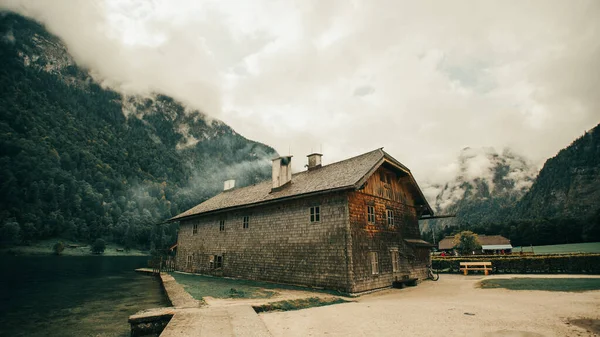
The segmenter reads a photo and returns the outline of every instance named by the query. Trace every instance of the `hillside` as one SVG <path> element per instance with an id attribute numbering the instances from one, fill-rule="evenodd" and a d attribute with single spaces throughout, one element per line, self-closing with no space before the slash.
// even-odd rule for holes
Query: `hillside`
<path id="1" fill-rule="evenodd" d="M 100 237 L 130 246 L 146 247 L 173 243 L 176 227 L 154 225 L 198 203 L 222 189 L 222 181 L 236 178 L 238 186 L 254 183 L 270 176 L 270 158 L 276 154 L 272 148 L 246 139 L 220 121 L 211 119 L 201 112 L 190 109 L 169 97 L 158 95 L 149 97 L 127 96 L 102 87 L 92 79 L 88 70 L 78 67 L 62 42 L 37 23 L 11 13 L 0 16 L 0 141 L 0 243 L 26 243 L 34 240 L 58 236 L 87 242 Z"/>
<path id="2" fill-rule="evenodd" d="M 461 172 L 456 180 L 443 188 L 436 199 L 436 209 L 438 214 L 456 214 L 457 218 L 427 221 L 423 223 L 422 236 L 431 241 L 435 235 L 437 241 L 444 236 L 466 229 L 482 234 L 500 234 L 510 239 L 513 245 L 542 245 L 600 241 L 600 127 L 596 126 L 552 158 L 548 159 L 537 176 L 532 180 L 531 170 L 522 165 L 526 161 L 516 160 L 511 156 L 510 165 L 504 165 L 505 159 L 492 153 L 487 158 L 495 165 L 484 164 L 485 170 L 473 175 L 468 174 L 472 156 L 462 156 L 468 160 L 461 160 Z M 506 177 L 521 178 L 507 180 Z"/>
<path id="3" fill-rule="evenodd" d="M 562 150 L 555 156 L 547 160 L 531 188 L 520 201 L 517 207 L 515 218 L 552 218 L 556 217 L 585 218 L 592 217 L 600 211 L 600 124 L 576 140 L 569 146 Z"/>
<path id="4" fill-rule="evenodd" d="M 439 191 L 433 203 L 436 214 L 456 214 L 455 218 L 425 221 L 421 224 L 424 231 L 431 231 L 433 227 L 438 230 L 445 227 L 454 227 L 493 222 L 506 218 L 532 184 L 536 171 L 534 167 L 524 158 L 507 149 L 500 153 L 492 148 L 465 148 L 460 153 L 457 159 L 458 170 L 454 178 L 442 186 L 435 186 Z"/>

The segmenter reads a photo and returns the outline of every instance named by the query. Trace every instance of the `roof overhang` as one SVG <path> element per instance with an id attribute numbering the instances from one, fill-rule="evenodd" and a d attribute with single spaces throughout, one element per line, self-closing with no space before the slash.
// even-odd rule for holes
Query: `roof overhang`
<path id="1" fill-rule="evenodd" d="M 366 175 L 355 184 L 355 188 L 358 189 L 365 184 L 365 183 L 377 170 L 381 166 L 385 164 L 395 170 L 408 177 L 412 186 L 413 186 L 416 197 L 417 197 L 415 201 L 420 201 L 419 205 L 414 206 L 418 211 L 419 218 L 424 215 L 434 216 L 433 210 L 430 206 L 410 170 L 387 153 L 381 149 L 384 155 L 371 169 Z"/>
<path id="2" fill-rule="evenodd" d="M 412 245 L 422 247 L 434 247 L 434 245 L 428 242 L 421 239 L 404 239 L 405 242 Z"/>
<path id="3" fill-rule="evenodd" d="M 501 244 L 497 245 L 482 245 L 482 250 L 496 250 L 511 249 L 513 248 L 512 245 L 508 244 Z"/>
<path id="4" fill-rule="evenodd" d="M 293 200 L 322 194 L 331 193 L 352 189 L 355 187 L 352 185 L 338 188 L 319 191 L 314 192 L 295 195 L 287 197 L 278 198 L 269 200 L 230 207 L 218 209 L 206 212 L 200 213 L 195 214 L 183 217 L 175 217 L 171 218 L 166 221 L 167 223 L 191 219 L 196 217 L 217 214 L 234 210 L 244 209 L 259 206 L 267 205 L 284 201 Z"/>

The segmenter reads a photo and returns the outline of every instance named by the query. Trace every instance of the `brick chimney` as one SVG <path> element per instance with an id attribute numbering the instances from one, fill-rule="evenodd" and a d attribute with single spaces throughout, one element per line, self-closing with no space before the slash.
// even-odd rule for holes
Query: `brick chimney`
<path id="1" fill-rule="evenodd" d="M 233 180 L 228 180 L 224 182 L 224 191 L 226 191 L 234 188 L 235 186 L 235 180 L 231 179 Z"/>
<path id="2" fill-rule="evenodd" d="M 276 191 L 291 181 L 292 176 L 291 167 L 291 162 L 292 156 L 284 156 L 273 159 L 272 164 L 272 191 Z"/>
<path id="3" fill-rule="evenodd" d="M 310 170 L 319 168 L 322 166 L 322 162 L 321 160 L 322 154 L 316 153 L 312 153 L 307 156 L 308 158 L 308 166 L 307 164 L 308 170 Z"/>

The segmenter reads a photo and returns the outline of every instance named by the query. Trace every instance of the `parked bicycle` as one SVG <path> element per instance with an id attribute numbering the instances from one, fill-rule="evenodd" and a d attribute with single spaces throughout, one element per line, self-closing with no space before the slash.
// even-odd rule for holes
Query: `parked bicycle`
<path id="1" fill-rule="evenodd" d="M 437 270 L 434 270 L 431 265 L 427 265 L 428 270 L 427 271 L 427 278 L 431 280 L 435 281 L 439 280 L 439 272 L 438 274 Z"/>

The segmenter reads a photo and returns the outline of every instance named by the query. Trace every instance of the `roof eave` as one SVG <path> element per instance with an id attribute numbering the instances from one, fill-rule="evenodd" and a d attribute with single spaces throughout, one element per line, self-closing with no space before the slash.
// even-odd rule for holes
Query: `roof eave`
<path id="1" fill-rule="evenodd" d="M 386 152 L 381 148 L 382 158 L 368 171 L 369 172 L 355 184 L 355 188 L 359 189 L 368 179 L 381 165 L 387 161 L 390 164 L 396 166 L 400 170 L 404 172 L 408 175 L 410 179 L 412 184 L 416 187 L 417 192 L 422 200 L 425 207 L 425 211 L 420 215 L 427 215 L 434 216 L 433 208 L 432 209 L 409 169 L 394 158 Z"/>
<path id="2" fill-rule="evenodd" d="M 354 185 L 350 185 L 346 186 L 336 188 L 324 190 L 284 197 L 258 202 L 224 208 L 217 209 L 205 212 L 198 213 L 182 217 L 173 217 L 165 222 L 172 222 L 186 220 L 196 217 L 216 214 L 230 211 L 235 210 L 248 208 L 266 205 L 275 203 L 303 198 L 318 195 L 329 193 L 339 192 L 345 190 L 354 189 Z"/>

